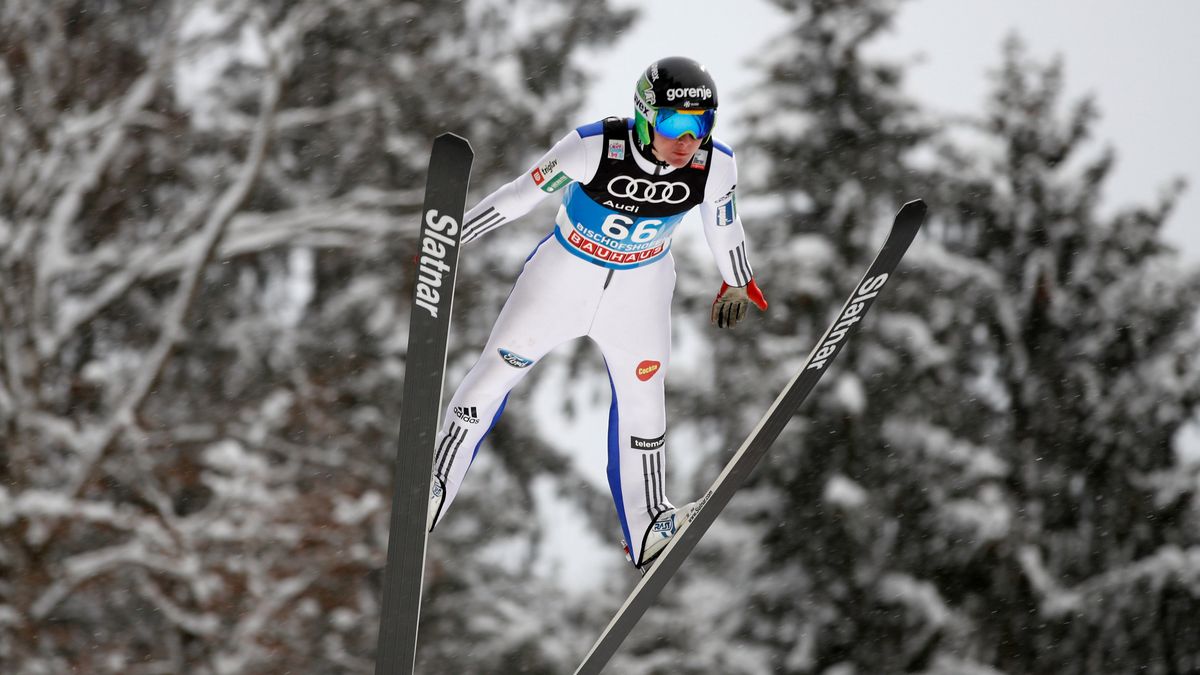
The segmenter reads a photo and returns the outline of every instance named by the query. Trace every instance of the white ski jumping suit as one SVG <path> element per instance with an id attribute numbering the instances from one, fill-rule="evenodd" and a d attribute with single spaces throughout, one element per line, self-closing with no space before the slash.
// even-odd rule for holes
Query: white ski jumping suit
<path id="1" fill-rule="evenodd" d="M 434 489 L 445 491 L 438 520 L 453 500 L 484 437 L 499 418 L 509 393 L 539 359 L 564 341 L 588 335 L 599 346 L 607 367 L 613 392 L 608 431 L 608 479 L 623 534 L 638 565 L 649 528 L 660 513 L 672 507 L 665 494 L 665 380 L 670 354 L 670 308 L 676 276 L 670 248 L 673 231 L 688 210 L 699 205 L 705 235 L 722 278 L 731 286 L 746 286 L 753 277 L 746 253 L 743 227 L 735 207 L 736 167 L 732 149 L 709 136 L 687 165 L 678 169 L 659 163 L 635 145 L 632 119 L 610 118 L 570 131 L 526 173 L 492 193 L 465 215 L 462 242 L 467 243 L 529 212 L 543 197 L 563 191 L 554 229 L 532 252 L 499 316 L 481 356 L 452 396 L 437 441 Z"/>

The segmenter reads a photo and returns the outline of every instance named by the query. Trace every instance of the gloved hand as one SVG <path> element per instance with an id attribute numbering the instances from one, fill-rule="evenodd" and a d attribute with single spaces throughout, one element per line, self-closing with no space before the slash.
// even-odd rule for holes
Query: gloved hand
<path id="1" fill-rule="evenodd" d="M 732 287 L 724 282 L 712 305 L 711 322 L 722 328 L 731 328 L 744 318 L 747 310 L 747 306 L 751 301 L 762 311 L 767 310 L 768 304 L 755 281 L 751 280 L 746 287 Z"/>

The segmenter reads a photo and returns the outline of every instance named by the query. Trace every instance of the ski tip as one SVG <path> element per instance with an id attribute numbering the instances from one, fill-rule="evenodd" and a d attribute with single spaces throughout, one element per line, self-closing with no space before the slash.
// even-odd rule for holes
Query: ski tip
<path id="1" fill-rule="evenodd" d="M 463 148 L 473 155 L 473 150 L 470 143 L 467 139 L 452 132 L 443 132 L 435 138 L 435 146 L 439 145 L 444 146 L 457 146 Z"/>
<path id="2" fill-rule="evenodd" d="M 916 198 L 905 203 L 902 207 L 901 212 L 911 212 L 914 214 L 918 214 L 923 218 L 927 211 L 927 206 L 923 199 L 919 198 Z"/>

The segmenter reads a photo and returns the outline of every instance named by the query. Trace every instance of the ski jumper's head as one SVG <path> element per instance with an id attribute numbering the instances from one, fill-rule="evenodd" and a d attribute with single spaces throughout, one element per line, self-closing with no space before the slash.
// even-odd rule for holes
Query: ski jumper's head
<path id="1" fill-rule="evenodd" d="M 701 143 L 711 135 L 714 128 L 718 101 L 715 82 L 704 66 L 691 59 L 683 57 L 669 57 L 654 62 L 644 71 L 635 90 L 635 140 L 642 151 L 653 150 L 655 157 L 677 168 L 687 163 Z"/>

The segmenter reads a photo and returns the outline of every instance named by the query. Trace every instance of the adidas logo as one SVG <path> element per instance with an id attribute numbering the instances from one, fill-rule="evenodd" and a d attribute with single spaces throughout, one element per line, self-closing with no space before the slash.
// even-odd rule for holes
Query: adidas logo
<path id="1" fill-rule="evenodd" d="M 469 424 L 477 424 L 479 420 L 477 409 L 476 407 L 465 407 L 457 406 L 453 408 L 454 415 L 463 421 Z"/>

